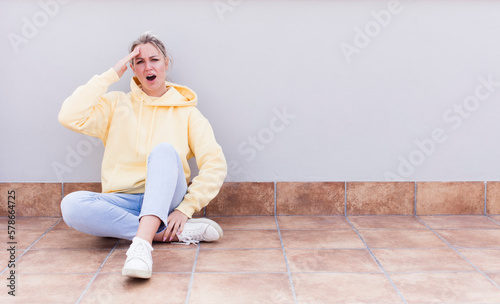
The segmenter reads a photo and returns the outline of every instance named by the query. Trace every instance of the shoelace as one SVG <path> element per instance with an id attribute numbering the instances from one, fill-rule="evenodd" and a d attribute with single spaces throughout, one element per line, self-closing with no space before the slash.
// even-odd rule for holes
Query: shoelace
<path id="1" fill-rule="evenodd" d="M 181 242 L 172 242 L 172 244 L 177 244 L 188 245 L 193 244 L 197 244 L 200 242 L 197 240 L 193 240 L 189 239 Z"/>
<path id="2" fill-rule="evenodd" d="M 190 235 L 178 236 L 179 240 L 179 242 L 175 242 L 175 244 L 185 244 L 183 245 L 198 244 L 203 238 L 203 236 L 198 234 L 193 234 L 195 235 Z"/>
<path id="3" fill-rule="evenodd" d="M 145 245 L 141 244 L 137 244 L 135 245 L 130 247 L 126 254 L 128 255 L 126 256 L 132 256 L 132 257 L 141 259 L 145 261 L 148 260 L 148 251 Z"/>

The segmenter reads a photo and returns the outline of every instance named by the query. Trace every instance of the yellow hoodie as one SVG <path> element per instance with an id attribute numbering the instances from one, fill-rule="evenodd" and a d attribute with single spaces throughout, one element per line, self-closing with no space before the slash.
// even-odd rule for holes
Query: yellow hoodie
<path id="1" fill-rule="evenodd" d="M 147 159 L 152 149 L 158 144 L 164 142 L 172 144 L 180 156 L 187 183 L 190 177 L 189 159 L 195 156 L 197 165 L 200 170 L 198 175 L 193 180 L 184 199 L 176 209 L 191 218 L 193 213 L 207 205 L 219 192 L 227 173 L 227 165 L 221 148 L 216 141 L 211 127 L 208 121 L 196 107 L 197 99 L 196 93 L 187 87 L 168 82 L 164 83 L 171 88 L 161 97 L 151 97 L 142 91 L 140 83 L 135 76 L 131 81 L 131 92 L 127 93 L 116 91 L 106 93 L 109 86 L 120 79 L 112 67 L 103 74 L 92 77 L 88 83 L 77 88 L 72 95 L 64 101 L 58 117 L 61 124 L 74 131 L 99 138 L 103 141 L 105 148 L 102 164 L 101 179 L 103 193 L 144 193 L 147 168 Z"/>

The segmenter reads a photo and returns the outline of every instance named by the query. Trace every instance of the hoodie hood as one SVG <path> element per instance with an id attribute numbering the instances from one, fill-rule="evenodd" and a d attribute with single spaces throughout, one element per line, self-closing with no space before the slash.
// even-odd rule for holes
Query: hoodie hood
<path id="1" fill-rule="evenodd" d="M 156 114 L 158 107 L 178 107 L 197 106 L 197 97 L 196 93 L 187 87 L 169 82 L 165 81 L 165 86 L 170 87 L 166 93 L 160 97 L 152 97 L 148 95 L 142 90 L 142 86 L 137 77 L 133 77 L 131 81 L 131 94 L 140 104 L 140 109 L 137 121 L 137 131 L 135 143 L 135 151 L 137 156 L 139 152 L 140 134 L 139 130 L 142 122 L 143 110 L 144 106 L 154 107 L 152 118 L 150 122 L 147 140 L 147 154 L 148 156 L 151 149 L 151 143 Z M 146 163 L 147 161 L 147 155 L 146 157 Z"/>
<path id="2" fill-rule="evenodd" d="M 141 106 L 143 104 L 149 106 L 197 106 L 197 97 L 196 93 L 187 87 L 173 83 L 165 81 L 165 86 L 170 88 L 165 94 L 160 97 L 151 97 L 146 94 L 142 89 L 142 85 L 137 77 L 133 77 L 130 84 L 131 88 L 131 92 L 135 99 L 141 102 Z"/>

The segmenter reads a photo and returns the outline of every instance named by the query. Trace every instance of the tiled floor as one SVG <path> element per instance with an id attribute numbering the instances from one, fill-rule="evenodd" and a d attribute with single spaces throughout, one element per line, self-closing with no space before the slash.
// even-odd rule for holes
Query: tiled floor
<path id="1" fill-rule="evenodd" d="M 3 249 L 0 253 L 2 265 L 0 303 L 242 303 L 500 303 L 500 216 L 347 216 L 281 216 L 235 217 L 212 217 L 224 228 L 225 236 L 220 242 L 195 245 L 154 244 L 154 276 L 149 280 L 130 279 L 120 275 L 129 241 L 89 236 L 68 228 L 60 218 L 18 218 L 16 222 L 16 297 L 9 296 L 7 285 L 9 252 Z M 7 248 L 7 218 L 0 218 L 0 242 Z"/>

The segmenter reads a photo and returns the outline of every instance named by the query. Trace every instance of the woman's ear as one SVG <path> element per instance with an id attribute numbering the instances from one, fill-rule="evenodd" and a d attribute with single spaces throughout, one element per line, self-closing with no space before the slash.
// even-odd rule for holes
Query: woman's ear
<path id="1" fill-rule="evenodd" d="M 165 70 L 168 71 L 170 62 L 169 59 L 170 58 L 165 58 Z"/>

